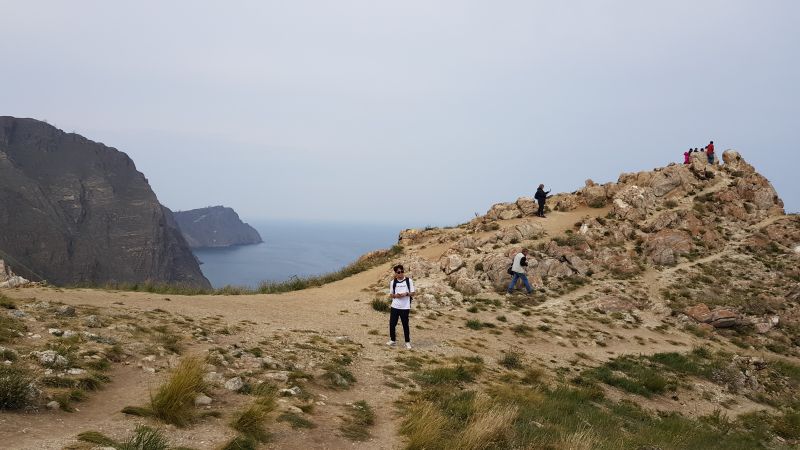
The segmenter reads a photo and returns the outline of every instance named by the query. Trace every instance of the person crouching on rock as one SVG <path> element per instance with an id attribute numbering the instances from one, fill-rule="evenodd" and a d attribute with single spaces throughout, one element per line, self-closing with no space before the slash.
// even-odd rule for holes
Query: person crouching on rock
<path id="1" fill-rule="evenodd" d="M 399 318 L 402 323 L 406 349 L 411 349 L 409 319 L 412 298 L 415 291 L 413 281 L 404 275 L 404 269 L 402 265 L 393 266 L 394 276 L 390 283 L 390 297 L 392 300 L 389 327 L 390 340 L 387 345 L 392 346 L 396 346 L 396 326 Z"/>
<path id="2" fill-rule="evenodd" d="M 526 273 L 526 268 L 528 265 L 527 261 L 528 249 L 523 248 L 520 252 L 515 255 L 511 269 L 512 273 L 513 273 L 511 282 L 507 290 L 508 294 L 511 294 L 515 287 L 518 280 L 522 280 L 528 294 L 531 294 L 533 290 L 528 280 Z"/>
<path id="3" fill-rule="evenodd" d="M 544 185 L 540 184 L 534 196 L 538 203 L 538 210 L 536 215 L 544 218 L 544 210 L 546 199 L 551 197 L 547 194 L 551 191 L 544 191 Z"/>

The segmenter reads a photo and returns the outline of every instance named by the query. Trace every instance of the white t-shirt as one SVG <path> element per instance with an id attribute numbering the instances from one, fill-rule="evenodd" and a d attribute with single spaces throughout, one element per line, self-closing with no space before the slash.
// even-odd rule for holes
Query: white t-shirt
<path id="1" fill-rule="evenodd" d="M 409 287 L 406 283 L 406 279 L 407 279 L 410 286 L 410 291 L 414 293 L 414 285 L 412 280 L 409 278 L 405 278 L 404 279 L 397 281 L 395 286 L 394 293 L 398 294 L 409 294 Z M 397 309 L 410 309 L 411 305 L 411 297 L 408 295 L 392 299 L 391 307 Z M 394 277 L 389 284 L 389 294 L 393 293 L 392 288 L 396 280 Z"/>

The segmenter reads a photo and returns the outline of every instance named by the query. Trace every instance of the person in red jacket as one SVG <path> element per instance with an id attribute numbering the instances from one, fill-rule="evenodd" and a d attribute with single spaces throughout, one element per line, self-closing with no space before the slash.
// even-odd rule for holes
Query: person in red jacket
<path id="1" fill-rule="evenodd" d="M 684 152 L 684 164 L 690 164 L 691 162 L 691 157 L 692 149 L 687 150 L 689 151 Z"/>
<path id="2" fill-rule="evenodd" d="M 708 163 L 713 165 L 714 161 L 714 145 L 713 141 L 710 141 L 706 148 L 707 158 L 708 156 Z"/>

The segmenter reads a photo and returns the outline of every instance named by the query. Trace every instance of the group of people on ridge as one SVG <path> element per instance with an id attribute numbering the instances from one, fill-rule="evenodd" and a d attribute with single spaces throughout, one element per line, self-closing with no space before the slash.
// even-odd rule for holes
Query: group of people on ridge
<path id="1" fill-rule="evenodd" d="M 389 324 L 389 333 L 390 339 L 387 343 L 388 346 L 393 347 L 397 346 L 396 327 L 399 320 L 402 324 L 406 349 L 411 349 L 409 318 L 413 296 L 415 292 L 414 284 L 410 277 L 406 277 L 403 265 L 398 264 L 393 267 L 394 275 L 389 284 L 389 290 L 391 301 Z M 523 283 L 529 295 L 534 292 L 526 275 L 528 249 L 524 248 L 514 256 L 513 262 L 507 273 L 513 276 L 507 291 L 509 295 L 520 279 Z M 546 200 L 551 197 L 548 191 L 544 191 L 544 185 L 540 183 L 534 196 L 538 204 L 538 209 L 536 213 L 537 217 L 545 217 L 544 212 Z"/>
<path id="2" fill-rule="evenodd" d="M 698 153 L 702 152 L 706 153 L 709 164 L 714 164 L 715 159 L 714 152 L 714 145 L 713 141 L 711 141 L 706 147 L 702 148 L 690 148 L 688 151 L 684 152 L 684 164 L 691 164 L 692 153 Z"/>

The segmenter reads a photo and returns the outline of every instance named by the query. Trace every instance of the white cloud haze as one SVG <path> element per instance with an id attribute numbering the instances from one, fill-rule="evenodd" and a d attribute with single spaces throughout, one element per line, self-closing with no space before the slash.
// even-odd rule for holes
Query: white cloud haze
<path id="1" fill-rule="evenodd" d="M 222 204 L 234 207 L 244 219 L 279 218 L 398 223 L 398 227 L 462 222 L 494 203 L 532 194 L 541 181 L 557 192 L 578 189 L 587 177 L 599 182 L 615 180 L 620 172 L 644 170 L 682 160 L 682 151 L 714 140 L 718 149 L 736 148 L 775 184 L 789 211 L 800 211 L 799 153 L 800 3 L 793 1 L 485 1 L 296 1 L 210 2 L 0 1 L 0 115 L 38 118 L 127 152 L 149 179 L 161 202 L 175 210 Z"/>

